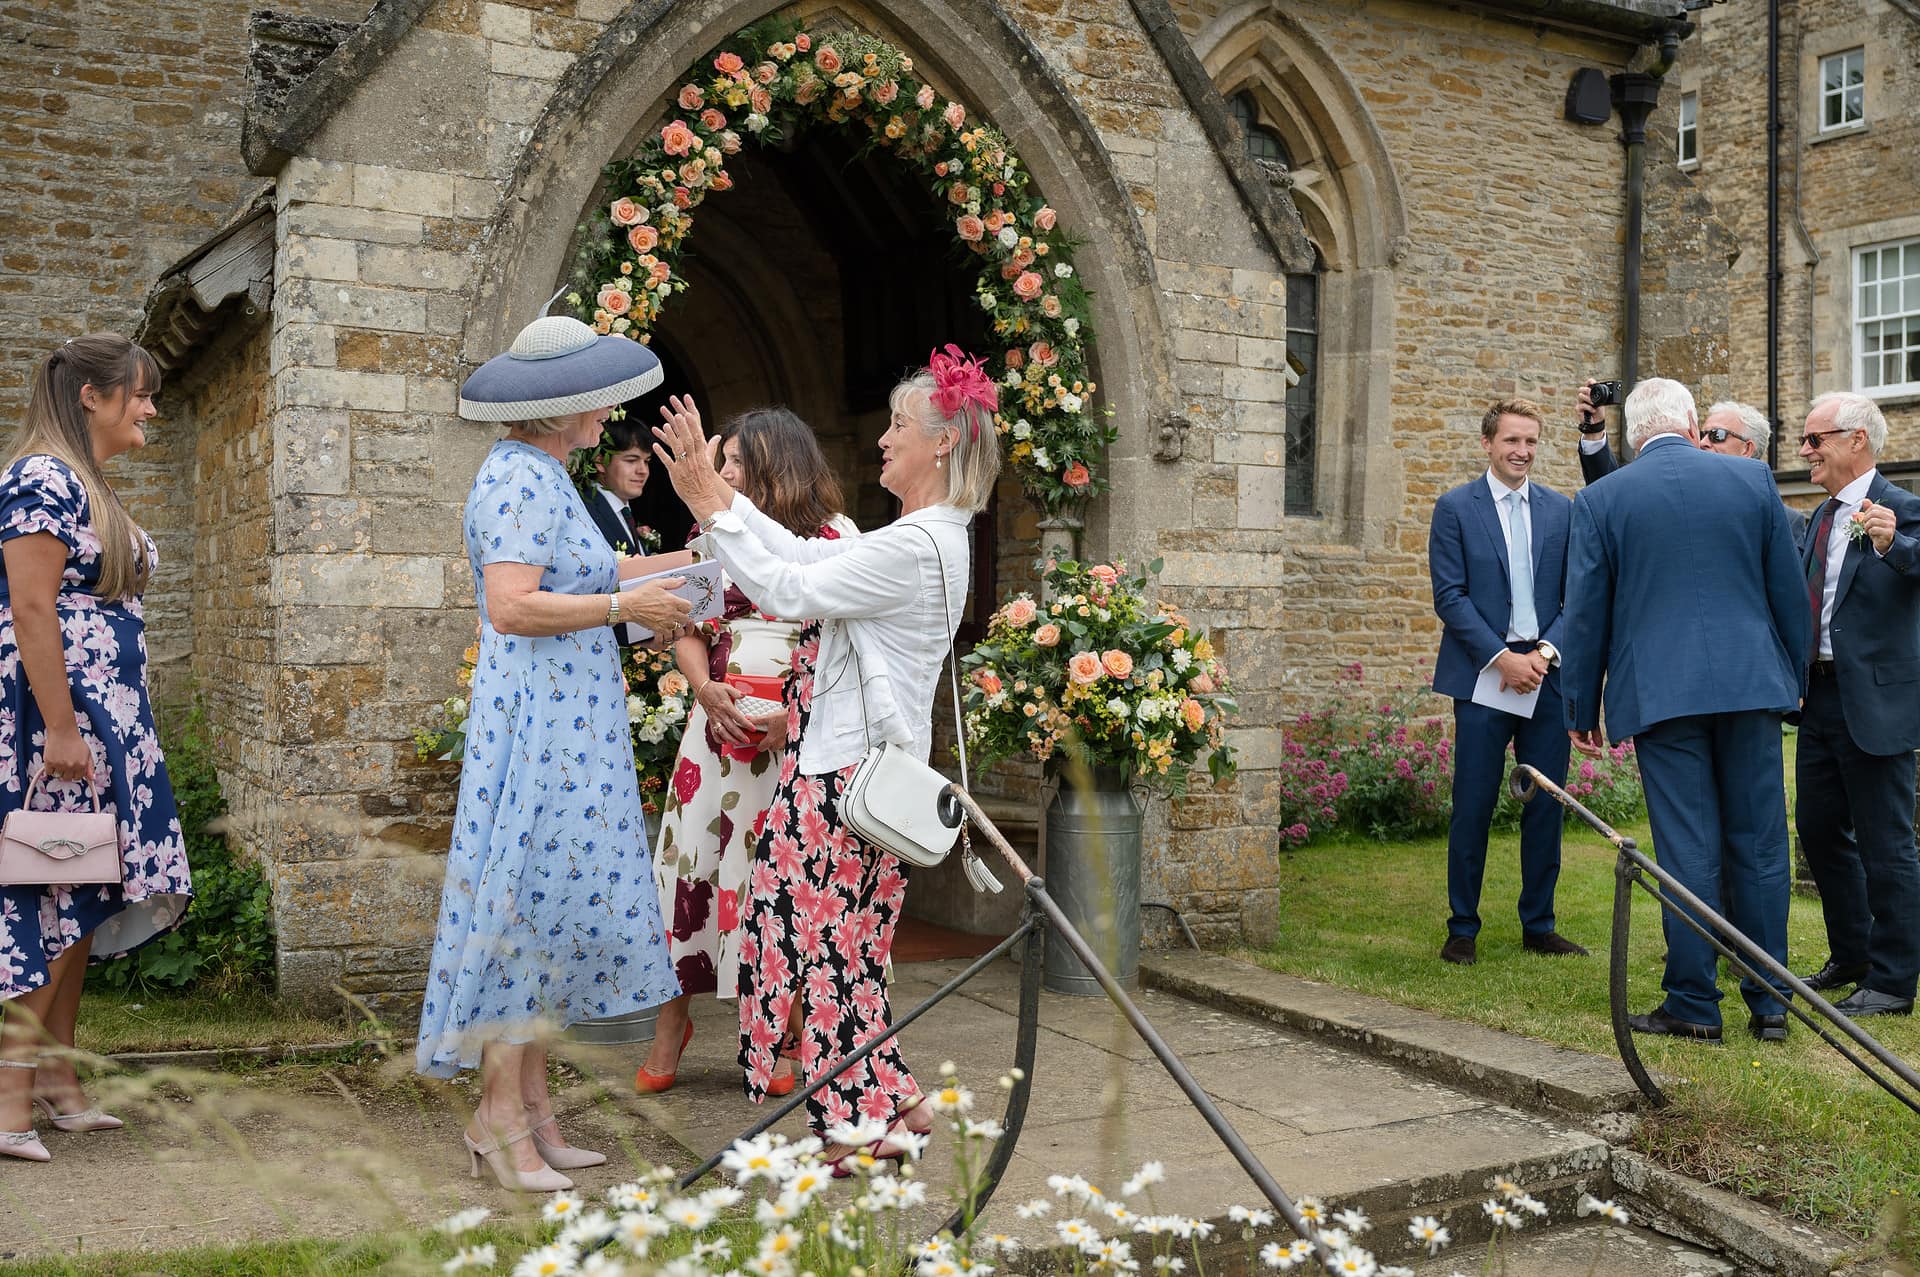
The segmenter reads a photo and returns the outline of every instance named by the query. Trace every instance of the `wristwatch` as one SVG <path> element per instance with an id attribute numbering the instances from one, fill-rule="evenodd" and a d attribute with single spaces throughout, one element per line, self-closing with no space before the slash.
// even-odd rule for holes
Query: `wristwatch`
<path id="1" fill-rule="evenodd" d="M 1537 644 L 1536 648 L 1548 661 L 1550 667 L 1557 668 L 1561 662 L 1560 653 L 1550 642 L 1542 641 Z"/>
<path id="2" fill-rule="evenodd" d="M 1599 435 L 1606 433 L 1606 425 L 1604 420 L 1589 423 L 1583 420 L 1576 422 L 1579 433 L 1586 435 Z"/>

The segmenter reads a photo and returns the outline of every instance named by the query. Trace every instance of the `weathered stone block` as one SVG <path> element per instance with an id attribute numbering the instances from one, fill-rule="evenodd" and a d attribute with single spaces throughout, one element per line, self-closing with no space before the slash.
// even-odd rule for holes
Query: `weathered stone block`
<path id="1" fill-rule="evenodd" d="M 351 281 L 360 278 L 358 250 L 355 244 L 345 241 L 300 235 L 289 235 L 284 250 L 284 268 L 288 275 L 313 279 Z"/>
<path id="2" fill-rule="evenodd" d="M 274 578 L 281 598 L 291 605 L 369 607 L 440 607 L 443 597 L 443 571 L 439 558 L 399 554 L 289 554 L 274 564 Z"/>
<path id="3" fill-rule="evenodd" d="M 416 247 L 367 246 L 359 254 L 360 278 L 370 284 L 426 289 L 449 290 L 460 287 L 472 270 L 472 260 L 467 253 L 430 250 Z"/>
<path id="4" fill-rule="evenodd" d="M 416 215 L 320 205 L 297 204 L 286 208 L 281 215 L 281 229 L 285 235 L 301 234 L 338 240 L 391 244 L 419 244 L 424 234 L 424 219 Z"/>
<path id="5" fill-rule="evenodd" d="M 431 217 L 450 217 L 453 207 L 453 177 L 445 172 L 412 170 L 357 162 L 353 167 L 354 201 L 356 207 Z"/>
<path id="6" fill-rule="evenodd" d="M 286 867 L 282 874 L 284 904 L 276 892 L 276 918 L 284 937 L 290 933 L 308 948 L 360 946 L 386 948 L 430 946 L 438 912 L 445 867 L 430 856 L 362 860 L 307 862 Z M 344 962 L 335 971 L 344 974 Z"/>
<path id="7" fill-rule="evenodd" d="M 489 3 L 482 5 L 480 13 L 480 32 L 487 40 L 527 45 L 532 44 L 533 34 L 532 13 L 526 9 L 510 5 Z"/>
<path id="8" fill-rule="evenodd" d="M 417 28 L 407 34 L 338 107 L 310 146 L 311 152 L 331 158 L 382 163 L 413 170 L 477 176 L 482 171 L 484 144 L 481 130 L 474 127 L 476 104 L 485 101 L 488 43 L 483 37 Z M 406 102 L 407 110 L 394 111 L 394 102 Z"/>
<path id="9" fill-rule="evenodd" d="M 278 299 L 277 310 L 289 322 L 308 322 L 419 334 L 427 330 L 426 298 L 421 293 L 335 282 L 302 280 L 291 282 L 281 290 L 285 297 Z"/>
<path id="10" fill-rule="evenodd" d="M 275 916 L 278 943 L 276 962 L 277 993 L 280 1000 L 290 1006 L 315 1014 L 329 1014 L 339 1011 L 344 1004 L 338 990 L 343 974 L 342 954 L 336 949 L 295 949 L 290 947 L 298 938 L 288 930 L 289 921 L 281 917 L 280 894 L 277 889 Z M 292 921 L 297 925 L 302 919 L 295 902 L 296 917 Z"/>
<path id="11" fill-rule="evenodd" d="M 335 331 L 331 326 L 303 323 L 285 323 L 272 333 L 268 374 L 276 377 L 288 366 L 331 367 L 335 365 Z"/>
<path id="12" fill-rule="evenodd" d="M 406 403 L 409 411 L 419 413 L 441 413 L 452 414 L 457 410 L 458 394 L 456 383 L 448 379 L 420 376 L 411 376 L 407 378 Z"/>
<path id="13" fill-rule="evenodd" d="M 347 414 L 343 404 L 335 406 L 290 406 L 281 408 L 274 416 L 274 492 L 279 493 L 308 493 L 337 495 L 346 493 L 350 466 L 350 445 Z M 282 380 L 318 376 L 318 369 L 291 370 Z M 303 393 L 317 396 L 319 388 L 307 387 Z"/>
<path id="14" fill-rule="evenodd" d="M 572 64 L 575 55 L 564 51 L 496 42 L 488 45 L 488 67 L 494 74 L 499 75 L 544 80 L 557 80 Z"/>
<path id="15" fill-rule="evenodd" d="M 1264 368 L 1232 367 L 1223 370 L 1223 394 L 1230 400 L 1250 400 L 1274 403 L 1284 403 L 1288 386 L 1283 372 Z"/>
<path id="16" fill-rule="evenodd" d="M 1279 528 L 1284 516 L 1285 486 L 1285 468 L 1269 465 L 1241 465 L 1236 468 L 1238 506 L 1237 526 L 1244 528 Z"/>
<path id="17" fill-rule="evenodd" d="M 304 202 L 334 205 L 350 205 L 353 201 L 352 165 L 296 155 L 288 161 L 276 179 L 275 192 L 277 207 L 284 210 L 288 204 Z"/>
<path id="18" fill-rule="evenodd" d="M 275 380 L 277 404 L 282 407 L 301 406 L 400 412 L 406 407 L 406 378 L 398 375 L 296 367 L 288 369 Z"/>

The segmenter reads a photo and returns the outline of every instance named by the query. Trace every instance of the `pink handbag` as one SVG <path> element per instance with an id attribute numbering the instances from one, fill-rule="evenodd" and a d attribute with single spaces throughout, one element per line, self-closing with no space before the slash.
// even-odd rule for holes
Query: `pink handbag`
<path id="1" fill-rule="evenodd" d="M 7 814 L 0 826 L 0 885 L 51 885 L 120 884 L 123 878 L 117 822 L 113 808 L 101 809 L 99 792 L 90 778 L 88 784 L 93 804 L 92 811 L 52 812 L 30 810 L 44 773 L 37 770 L 31 778 L 23 807 Z"/>

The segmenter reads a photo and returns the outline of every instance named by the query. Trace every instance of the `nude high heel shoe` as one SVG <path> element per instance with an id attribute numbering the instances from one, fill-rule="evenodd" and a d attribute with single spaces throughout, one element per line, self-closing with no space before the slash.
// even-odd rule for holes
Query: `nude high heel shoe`
<path id="1" fill-rule="evenodd" d="M 560 1134 L 555 1116 L 551 1112 L 543 1119 L 539 1118 L 534 1106 L 528 1104 L 529 1131 L 536 1148 L 550 1167 L 562 1171 L 589 1168 L 607 1163 L 606 1154 L 562 1144 L 550 1144 L 539 1134 L 543 1128 L 552 1127 L 557 1138 Z"/>
<path id="2" fill-rule="evenodd" d="M 126 1125 L 120 1118 L 104 1113 L 97 1105 L 76 1113 L 63 1115 L 56 1112 L 51 1101 L 44 1096 L 32 1096 L 32 1105 L 45 1116 L 56 1129 L 69 1133 L 120 1130 Z"/>
<path id="3" fill-rule="evenodd" d="M 51 1160 L 50 1154 L 38 1137 L 30 1119 L 27 1130 L 17 1132 L 0 1131 L 0 1154 L 33 1162 L 47 1162 Z M 31 1070 L 38 1068 L 37 1063 L 17 1061 L 0 1060 L 0 1068 L 23 1069 Z"/>
<path id="4" fill-rule="evenodd" d="M 514 1192 L 529 1193 L 562 1191 L 574 1185 L 569 1178 L 546 1165 L 535 1171 L 519 1171 L 505 1150 L 513 1144 L 530 1136 L 530 1130 L 520 1129 L 502 1138 L 479 1143 L 463 1132 L 463 1140 L 469 1153 L 471 1178 L 480 1178 L 482 1162 L 489 1169 L 500 1186 Z"/>

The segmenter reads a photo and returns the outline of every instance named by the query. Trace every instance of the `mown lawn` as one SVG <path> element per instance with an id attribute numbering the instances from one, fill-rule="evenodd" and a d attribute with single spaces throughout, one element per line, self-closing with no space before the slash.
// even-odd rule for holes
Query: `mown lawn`
<path id="1" fill-rule="evenodd" d="M 99 1054 L 255 1047 L 279 1047 L 351 1040 L 370 1032 L 368 1025 L 356 1025 L 344 1016 L 315 1016 L 285 1009 L 266 989 L 221 993 L 202 991 L 135 993 L 89 989 L 83 995 L 76 1035 L 77 1048 Z"/>
<path id="2" fill-rule="evenodd" d="M 1281 938 L 1269 949 L 1240 955 L 1281 971 L 1344 985 L 1410 1005 L 1599 1054 L 1616 1055 L 1608 1018 L 1607 969 L 1614 859 L 1610 846 L 1582 828 L 1568 827 L 1556 904 L 1559 931 L 1593 950 L 1591 959 L 1545 958 L 1523 951 L 1515 906 L 1519 886 L 1517 833 L 1496 833 L 1490 848 L 1477 966 L 1458 967 L 1439 961 L 1447 911 L 1445 837 L 1393 844 L 1351 839 L 1316 843 L 1281 855 Z M 1720 1046 L 1641 1037 L 1639 1051 L 1652 1069 L 1672 1079 L 1673 1106 L 1648 1118 L 1637 1144 L 1668 1166 L 1772 1205 L 1788 1214 L 1866 1239 L 1884 1231 L 1920 1193 L 1920 1117 L 1892 1099 L 1794 1020 L 1787 1044 L 1760 1044 L 1749 1035 L 1736 980 L 1723 978 L 1726 1041 Z M 1663 943 L 1653 900 L 1637 890 L 1629 957 L 1632 1010 L 1645 1011 L 1659 1003 Z M 1828 954 L 1817 900 L 1795 899 L 1790 920 L 1790 966 L 1803 973 L 1819 967 Z M 1907 1061 L 1920 1062 L 1920 1020 L 1882 1017 L 1862 1025 Z M 1896 1253 L 1920 1257 L 1920 1224 L 1908 1218 L 1893 1244 Z M 1642 827 L 1624 830 L 1648 848 L 1650 832 Z"/>

